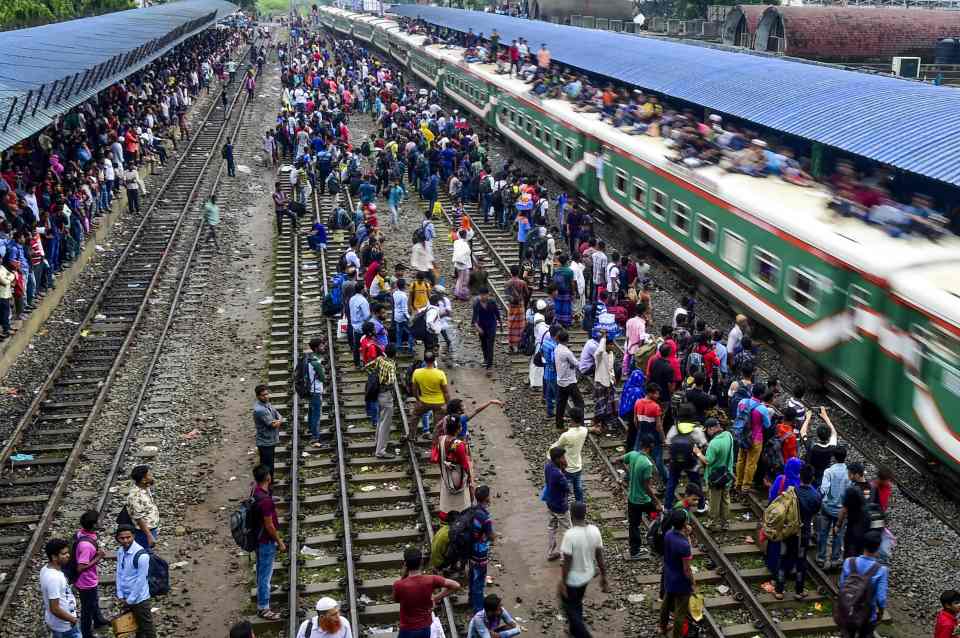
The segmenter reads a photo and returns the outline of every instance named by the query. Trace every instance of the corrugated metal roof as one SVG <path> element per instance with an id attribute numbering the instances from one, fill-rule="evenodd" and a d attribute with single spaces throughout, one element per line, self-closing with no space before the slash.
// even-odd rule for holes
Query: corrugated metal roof
<path id="1" fill-rule="evenodd" d="M 660 39 L 565 26 L 480 12 L 415 5 L 393 5 L 391 12 L 408 17 L 420 17 L 431 23 L 464 32 L 469 29 L 489 35 L 495 27 L 504 43 L 523 36 L 534 51 L 545 42 L 555 61 L 679 99 L 770 128 L 821 143 L 947 183 L 960 186 L 960 90 L 769 56 L 723 50 Z"/>
<path id="2" fill-rule="evenodd" d="M 53 118 L 87 99 L 119 79 L 129 75 L 228 14 L 237 10 L 236 6 L 223 0 L 183 0 L 146 8 L 124 11 L 14 31 L 0 32 L 0 134 L 0 148 L 5 149 L 47 126 Z"/>

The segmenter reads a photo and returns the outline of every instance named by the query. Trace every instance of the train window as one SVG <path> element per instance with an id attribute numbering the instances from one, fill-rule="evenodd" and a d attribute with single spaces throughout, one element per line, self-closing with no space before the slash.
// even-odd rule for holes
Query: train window
<path id="1" fill-rule="evenodd" d="M 546 147 L 549 149 L 551 145 L 552 141 L 552 135 L 550 130 L 544 130 L 543 137 L 543 141 Z"/>
<path id="2" fill-rule="evenodd" d="M 541 124 L 537 124 L 535 128 L 534 136 L 537 141 L 541 140 L 542 134 Z"/>
<path id="3" fill-rule="evenodd" d="M 621 169 L 616 169 L 614 180 L 614 188 L 615 192 L 621 195 L 626 196 L 627 173 Z"/>
<path id="4" fill-rule="evenodd" d="M 532 131 L 533 127 L 533 123 L 532 119 L 528 117 L 525 122 L 525 130 L 529 135 Z"/>
<path id="5" fill-rule="evenodd" d="M 744 267 L 746 259 L 746 242 L 744 238 L 728 230 L 724 230 L 723 253 L 723 258 L 726 263 L 741 271 Z"/>
<path id="6" fill-rule="evenodd" d="M 712 252 L 716 248 L 717 230 L 717 226 L 715 222 L 709 218 L 702 215 L 697 215 L 697 222 L 695 240 L 698 245 L 707 250 Z"/>
<path id="7" fill-rule="evenodd" d="M 561 136 L 557 135 L 554 140 L 554 152 L 558 154 L 560 153 L 561 149 L 562 141 Z"/>
<path id="8" fill-rule="evenodd" d="M 509 118 L 511 125 L 515 124 L 516 115 L 515 111 L 511 109 L 509 112 Z"/>
<path id="9" fill-rule="evenodd" d="M 788 269 L 787 288 L 787 299 L 789 303 L 809 316 L 816 316 L 819 311 L 819 305 L 821 286 L 817 277 L 802 270 L 792 267 Z"/>
<path id="10" fill-rule="evenodd" d="M 776 291 L 778 287 L 781 260 L 771 253 L 759 247 L 754 247 L 751 273 L 753 278 L 768 289 Z"/>
<path id="11" fill-rule="evenodd" d="M 652 194 L 651 209 L 651 215 L 656 218 L 662 221 L 666 221 L 666 216 L 668 201 L 667 195 L 663 192 L 653 188 Z"/>
<path id="12" fill-rule="evenodd" d="M 689 206 L 679 201 L 673 201 L 673 210 L 672 227 L 684 235 L 689 235 L 691 210 Z"/>
<path id="13" fill-rule="evenodd" d="M 568 162 L 572 162 L 574 154 L 574 148 L 572 143 L 567 142 L 565 146 L 565 157 Z"/>
<path id="14" fill-rule="evenodd" d="M 633 182 L 632 202 L 635 206 L 642 209 L 645 206 L 647 185 L 644 181 L 634 177 Z"/>

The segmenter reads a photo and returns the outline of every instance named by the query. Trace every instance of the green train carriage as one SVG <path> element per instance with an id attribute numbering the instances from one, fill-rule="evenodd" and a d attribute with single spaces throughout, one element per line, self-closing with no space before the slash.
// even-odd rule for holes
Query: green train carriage
<path id="1" fill-rule="evenodd" d="M 389 52 L 417 75 L 485 121 L 599 207 L 608 210 L 758 320 L 786 338 L 828 376 L 868 405 L 874 406 L 901 431 L 950 467 L 960 466 L 960 439 L 955 416 L 960 398 L 960 352 L 957 324 L 960 308 L 942 309 L 939 315 L 910 300 L 927 279 L 908 264 L 899 269 L 878 262 L 863 269 L 839 257 L 829 244 L 818 248 L 818 237 L 789 217 L 810 207 L 807 201 L 773 223 L 769 205 L 742 206 L 729 200 L 707 174 L 662 162 L 663 150 L 641 148 L 654 142 L 634 139 L 551 101 L 542 102 L 505 86 L 510 82 L 458 60 L 459 51 L 420 46 L 417 39 L 396 32 L 390 38 Z M 768 190 L 767 181 L 744 177 L 739 196 L 756 201 L 750 192 Z M 935 299 L 945 294 L 950 282 L 926 292 Z M 954 241 L 940 256 L 959 255 Z"/>

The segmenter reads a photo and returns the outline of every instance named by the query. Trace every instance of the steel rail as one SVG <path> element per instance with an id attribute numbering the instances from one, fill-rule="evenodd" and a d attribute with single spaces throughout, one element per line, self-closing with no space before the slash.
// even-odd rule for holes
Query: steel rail
<path id="1" fill-rule="evenodd" d="M 135 334 L 167 259 L 171 247 L 177 238 L 191 201 L 213 156 L 212 152 L 205 161 L 194 184 L 148 285 L 144 292 L 144 296 L 117 354 L 100 386 L 93 406 L 78 433 L 77 440 L 68 457 L 15 572 L 6 589 L 0 605 L 0 619 L 4 616 L 27 575 L 31 557 L 35 554 L 55 515 L 74 470 L 85 448 L 84 442 L 88 437 L 92 425 L 101 410 Z M 179 170 L 200 137 L 200 127 L 163 183 L 116 263 L 110 272 L 54 367 L 47 376 L 24 415 L 0 452 L 0 466 L 4 465 L 16 448 L 81 339 L 83 330 L 95 317 L 107 292 L 135 247 L 161 199 L 161 195 L 179 174 Z M 205 124 L 216 109 L 218 101 L 213 100 L 203 119 Z"/>
<path id="2" fill-rule="evenodd" d="M 333 322 L 325 321 L 328 347 L 328 359 L 330 371 L 331 400 L 333 407 L 333 421 L 336 438 L 336 447 L 339 481 L 340 509 L 342 514 L 343 530 L 343 553 L 346 570 L 346 582 L 348 601 L 345 606 L 350 616 L 353 638 L 359 638 L 359 618 L 356 568 L 354 563 L 353 536 L 350 515 L 350 502 L 345 437 L 342 426 L 339 391 L 337 379 L 336 342 Z M 324 246 L 321 250 L 320 262 L 321 266 L 322 286 L 324 297 L 328 292 L 328 283 L 326 259 L 328 249 Z M 292 624 L 289 638 L 296 638 L 296 626 Z M 296 581 L 292 581 L 292 585 L 296 586 Z"/>
<path id="3" fill-rule="evenodd" d="M 144 379 L 128 419 L 127 424 L 107 475 L 95 508 L 102 516 L 111 497 L 110 489 L 114 482 L 128 449 L 141 410 L 146 400 L 154 370 L 162 352 L 163 347 L 179 306 L 179 301 L 191 270 L 186 266 L 180 274 L 167 317 L 144 375 Z M 225 125 L 232 116 L 238 101 L 242 101 L 233 135 L 239 132 L 243 114 L 249 101 L 242 98 L 243 93 L 242 89 L 237 91 L 229 106 L 229 111 L 225 118 Z M 201 218 L 185 260 L 188 266 L 193 261 L 204 224 Z M 220 183 L 224 170 L 224 166 L 221 162 L 210 193 L 215 193 Z M 222 137 L 222 131 L 217 141 Z"/>

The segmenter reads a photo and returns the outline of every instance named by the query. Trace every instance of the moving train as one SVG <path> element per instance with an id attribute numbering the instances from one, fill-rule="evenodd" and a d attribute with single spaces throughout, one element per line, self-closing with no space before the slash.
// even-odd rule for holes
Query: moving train
<path id="1" fill-rule="evenodd" d="M 960 238 L 952 236 L 936 243 L 921 238 L 895 238 L 854 218 L 836 218 L 827 205 L 831 196 L 821 189 L 797 187 L 773 177 L 762 179 L 727 173 L 716 167 L 688 169 L 669 160 L 663 139 L 628 135 L 593 115 L 576 112 L 567 101 L 537 99 L 524 82 L 497 73 L 494 65 L 464 63 L 461 48 L 423 47 L 424 36 L 404 34 L 394 21 L 325 7 L 320 16 L 323 26 L 367 42 L 512 141 L 582 195 L 639 234 L 737 307 L 767 326 L 817 366 L 830 385 L 854 401 L 862 414 L 882 416 L 890 436 L 935 467 L 960 471 Z"/>

